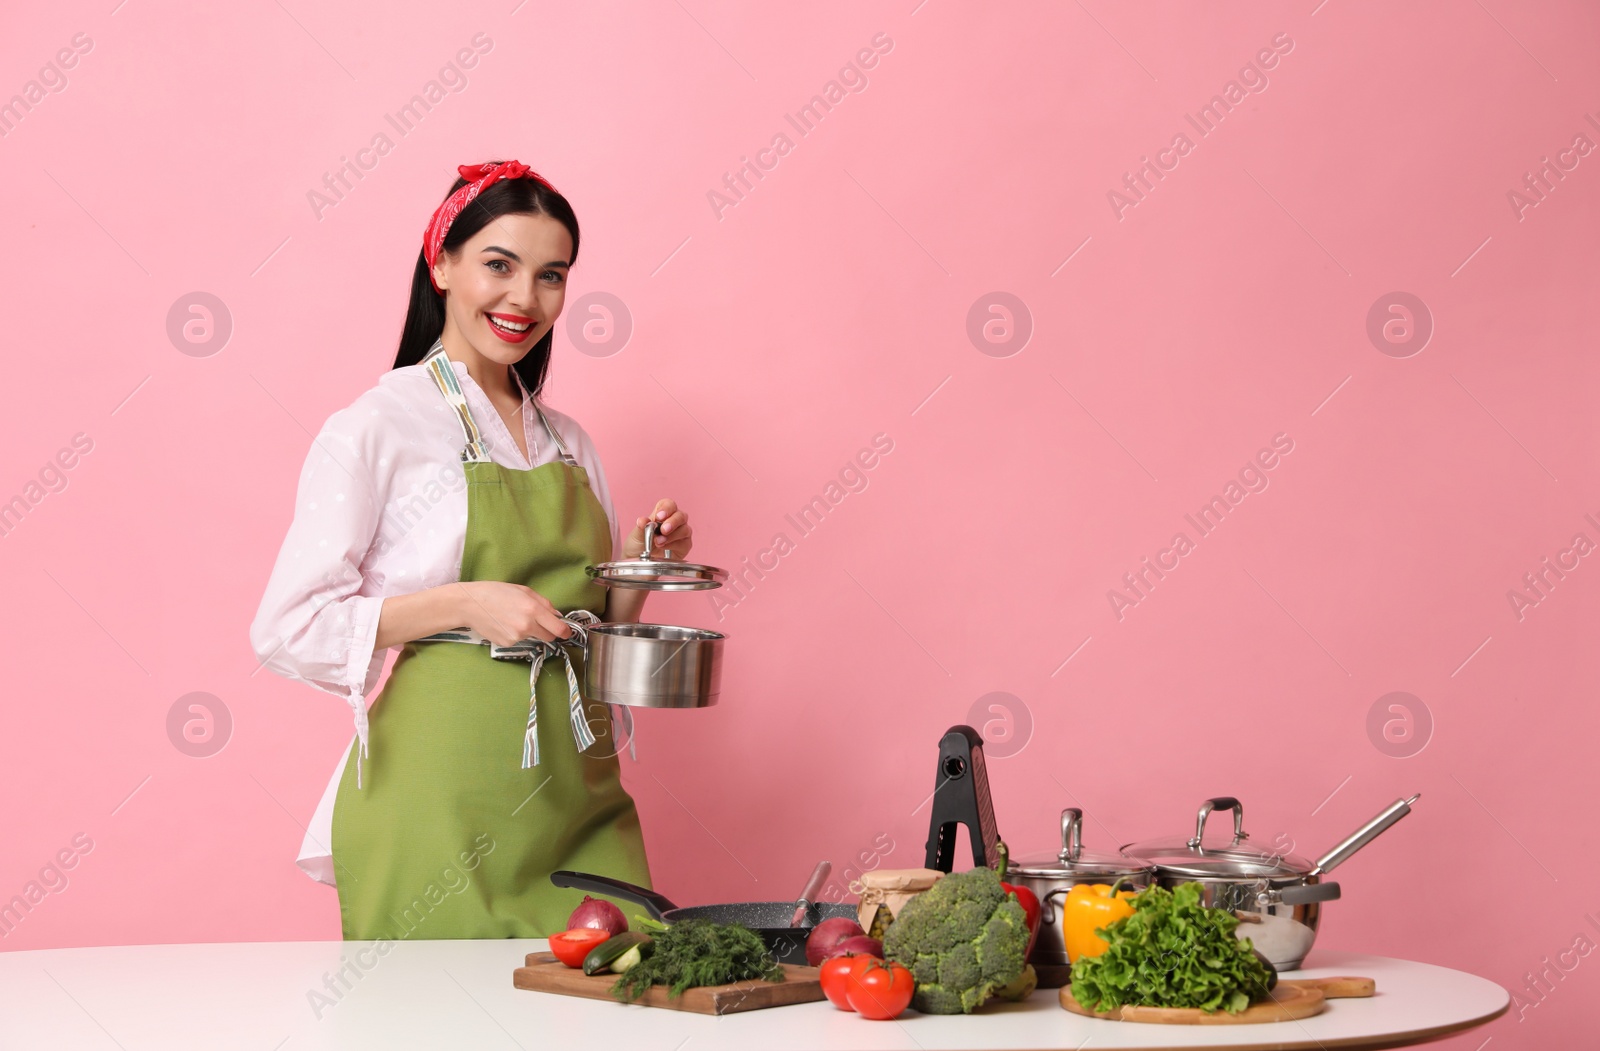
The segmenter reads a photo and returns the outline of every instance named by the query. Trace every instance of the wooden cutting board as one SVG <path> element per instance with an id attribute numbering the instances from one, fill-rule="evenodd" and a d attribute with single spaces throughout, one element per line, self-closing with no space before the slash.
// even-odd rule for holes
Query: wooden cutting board
<path id="1" fill-rule="evenodd" d="M 1236 1015 L 1220 1010 L 1208 1013 L 1198 1008 L 1177 1008 L 1125 1005 L 1115 1012 L 1091 1012 L 1073 998 L 1069 985 L 1059 988 L 1060 1004 L 1069 1011 L 1081 1015 L 1112 1020 L 1161 1024 L 1217 1025 L 1254 1024 L 1288 1021 L 1312 1016 L 1322 1011 L 1328 998 L 1373 996 L 1375 989 L 1375 980 L 1362 977 L 1343 976 L 1313 979 L 1281 979 L 1269 995 L 1269 999 L 1255 1002 Z"/>
<path id="2" fill-rule="evenodd" d="M 675 998 L 670 997 L 665 986 L 654 986 L 632 1004 L 714 1015 L 722 1015 L 772 1007 L 825 1000 L 817 968 L 782 964 L 786 979 L 782 982 L 748 981 L 716 986 L 691 987 Z M 609 992 L 618 975 L 584 975 L 581 969 L 567 967 L 550 952 L 536 952 L 526 955 L 526 966 L 514 969 L 513 982 L 515 988 L 622 1003 Z"/>

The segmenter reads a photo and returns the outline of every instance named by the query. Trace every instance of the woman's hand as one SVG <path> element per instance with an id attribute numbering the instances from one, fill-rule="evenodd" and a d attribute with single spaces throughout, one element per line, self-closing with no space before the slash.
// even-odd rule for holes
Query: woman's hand
<path id="1" fill-rule="evenodd" d="M 547 598 L 527 586 L 499 581 L 469 581 L 449 586 L 460 589 L 459 602 L 463 622 L 496 645 L 508 646 L 530 637 L 545 641 L 570 638 L 571 627 Z"/>
<path id="2" fill-rule="evenodd" d="M 623 546 L 623 556 L 625 560 L 638 559 L 644 551 L 645 529 L 648 522 L 653 520 L 658 523 L 655 539 L 656 550 L 651 552 L 652 557 L 663 558 L 662 551 L 671 550 L 671 561 L 685 561 L 692 547 L 692 530 L 686 512 L 681 511 L 672 499 L 662 498 L 650 515 L 637 518 L 635 527 Z"/>

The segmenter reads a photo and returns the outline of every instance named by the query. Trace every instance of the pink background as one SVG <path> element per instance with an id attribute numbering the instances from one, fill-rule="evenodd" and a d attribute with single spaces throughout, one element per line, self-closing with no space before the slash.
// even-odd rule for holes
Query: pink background
<path id="1" fill-rule="evenodd" d="M 1596 11 L 1581 3 L 1251 3 L 1149 9 L 1097 0 L 1062 5 L 860 4 L 411 4 L 336 10 L 295 2 L 195 13 L 189 5 L 108 2 L 23 7 L 0 42 L 0 99 L 20 91 L 77 33 L 93 45 L 1 142 L 11 372 L 0 392 L 0 498 L 20 495 L 76 433 L 94 445 L 0 542 L 7 677 L 1 898 L 10 898 L 80 832 L 94 847 L 0 947 L 339 937 L 336 896 L 294 868 L 302 828 L 352 730 L 340 700 L 257 670 L 246 632 L 285 528 L 310 434 L 389 367 L 423 225 L 461 163 L 515 155 L 569 194 L 585 233 L 567 304 L 592 291 L 621 298 L 634 329 L 620 352 L 586 354 L 562 319 L 548 397 L 595 435 L 624 516 L 670 494 L 694 516 L 698 558 L 735 569 L 787 532 L 795 549 L 726 610 L 697 595 L 652 597 L 649 619 L 721 627 L 731 635 L 721 707 L 640 716 L 638 764 L 623 767 L 643 817 L 657 887 L 684 904 L 795 896 L 813 864 L 920 866 L 938 737 L 971 718 L 988 734 L 1000 830 L 1020 854 L 1048 850 L 1061 807 L 1083 805 L 1091 848 L 1184 831 L 1205 796 L 1241 796 L 1253 838 L 1315 857 L 1398 796 L 1424 793 L 1413 815 L 1346 866 L 1319 945 L 1444 963 L 1493 978 L 1531 1003 L 1450 1047 L 1573 1047 L 1600 992 L 1600 956 L 1585 959 L 1537 1003 L 1523 977 L 1599 930 L 1594 646 L 1600 569 L 1587 557 L 1519 619 L 1506 593 L 1582 534 L 1600 543 L 1592 313 L 1600 156 L 1589 155 L 1521 216 L 1507 194 L 1583 132 L 1600 144 Z M 1294 443 L 1253 492 L 1119 620 L 1107 596 L 1199 508 L 1279 433 Z M 168 709 L 193 690 L 218 697 L 234 721 L 225 749 L 193 759 L 168 739 Z M 196 290 L 220 297 L 234 328 L 225 347 L 201 357 L 167 335 L 168 311 Z M 807 537 L 786 522 L 881 432 L 894 447 Z M 1280 34 L 1294 45 L 1209 136 L 1186 122 Z M 385 122 L 481 32 L 488 52 L 407 136 Z M 1021 298 L 1033 329 L 1022 349 L 968 337 L 968 312 L 996 290 Z M 877 64 L 807 136 L 786 121 L 881 32 Z M 1366 320 L 1398 290 L 1426 303 L 1433 334 L 1378 349 Z M 1409 757 L 1368 732 L 1368 710 L 1398 690 L 1432 735 Z M 720 219 L 706 195 L 782 131 L 795 147 Z M 318 219 L 307 193 L 384 130 L 394 149 Z M 1195 148 L 1119 218 L 1107 192 L 1186 130 Z"/>

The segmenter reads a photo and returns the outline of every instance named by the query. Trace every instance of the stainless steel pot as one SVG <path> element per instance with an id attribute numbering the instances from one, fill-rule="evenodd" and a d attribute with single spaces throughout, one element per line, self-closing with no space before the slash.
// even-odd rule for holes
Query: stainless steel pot
<path id="1" fill-rule="evenodd" d="M 1083 811 L 1073 806 L 1061 812 L 1061 850 L 1057 855 L 1037 860 L 1011 863 L 1007 869 L 1006 882 L 1027 886 L 1038 897 L 1041 907 L 1040 929 L 1028 961 L 1036 965 L 1068 965 L 1070 961 L 1065 947 L 1061 919 L 1061 901 L 1073 886 L 1080 884 L 1111 884 L 1121 879 L 1129 889 L 1142 889 L 1150 884 L 1155 872 L 1153 866 L 1124 855 L 1084 851 L 1081 840 Z"/>
<path id="2" fill-rule="evenodd" d="M 1339 885 L 1321 878 L 1409 812 L 1420 794 L 1394 803 L 1314 863 L 1292 853 L 1267 853 L 1246 846 L 1242 804 L 1231 796 L 1206 800 L 1198 810 L 1194 837 L 1185 840 L 1144 842 L 1122 846 L 1123 855 L 1154 865 L 1156 883 L 1169 888 L 1188 882 L 1200 883 L 1204 905 L 1231 910 L 1242 920 L 1235 935 L 1248 939 L 1279 971 L 1298 969 L 1315 941 L 1323 903 L 1340 897 Z M 1208 815 L 1217 809 L 1233 811 L 1233 837 L 1221 845 L 1206 845 L 1205 830 Z"/>
<path id="3" fill-rule="evenodd" d="M 656 708 L 701 708 L 716 704 L 720 691 L 721 655 L 726 635 L 707 629 L 643 623 L 604 623 L 587 628 L 583 693 L 588 700 L 633 707 Z M 644 553 L 637 559 L 587 567 L 589 576 L 607 587 L 669 591 L 702 590 L 719 587 L 727 572 L 715 567 L 651 557 L 658 525 L 654 520 L 646 525 Z"/>
<path id="4" fill-rule="evenodd" d="M 609 623 L 589 627 L 583 693 L 591 701 L 645 708 L 701 708 L 716 704 L 720 691 L 721 653 L 726 636 L 712 630 L 655 624 Z"/>

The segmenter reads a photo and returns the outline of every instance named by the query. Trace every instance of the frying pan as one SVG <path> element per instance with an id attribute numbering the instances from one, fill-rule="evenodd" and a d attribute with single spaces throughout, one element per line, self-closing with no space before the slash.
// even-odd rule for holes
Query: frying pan
<path id="1" fill-rule="evenodd" d="M 796 910 L 796 901 L 752 902 L 679 907 L 662 894 L 621 880 L 600 875 L 561 870 L 551 873 L 551 882 L 556 886 L 620 898 L 643 906 L 653 918 L 669 923 L 685 919 L 704 919 L 719 923 L 742 923 L 760 935 L 780 963 L 806 965 L 805 946 L 812 927 L 823 920 L 838 917 L 856 919 L 858 906 L 848 903 L 811 903 L 807 907 L 803 926 L 791 927 L 790 922 Z"/>

